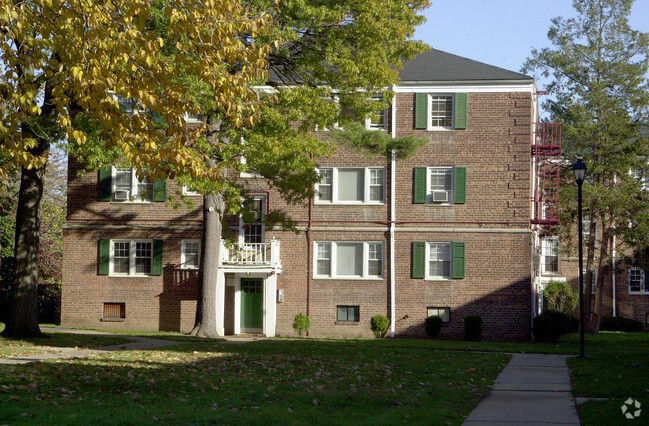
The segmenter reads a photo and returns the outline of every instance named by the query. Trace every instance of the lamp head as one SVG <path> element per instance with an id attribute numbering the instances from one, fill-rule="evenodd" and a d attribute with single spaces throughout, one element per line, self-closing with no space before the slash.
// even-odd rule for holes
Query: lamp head
<path id="1" fill-rule="evenodd" d="M 587 167 L 582 158 L 580 158 L 573 164 L 573 168 L 572 168 L 576 182 L 580 184 L 584 181 L 587 170 Z"/>

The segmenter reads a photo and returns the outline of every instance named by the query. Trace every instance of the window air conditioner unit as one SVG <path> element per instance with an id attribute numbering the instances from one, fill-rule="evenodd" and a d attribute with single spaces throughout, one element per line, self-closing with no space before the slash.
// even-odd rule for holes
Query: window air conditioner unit
<path id="1" fill-rule="evenodd" d="M 448 192 L 446 191 L 433 191 L 432 194 L 432 201 L 438 203 L 448 202 Z"/>
<path id="2" fill-rule="evenodd" d="M 125 201 L 130 199 L 130 191 L 128 190 L 115 190 L 114 193 L 114 199 L 117 201 Z"/>

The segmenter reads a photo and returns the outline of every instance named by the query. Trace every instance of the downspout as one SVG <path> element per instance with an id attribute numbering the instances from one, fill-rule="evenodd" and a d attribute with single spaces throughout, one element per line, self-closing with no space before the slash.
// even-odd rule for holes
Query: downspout
<path id="1" fill-rule="evenodd" d="M 390 310 L 391 338 L 395 338 L 395 326 L 396 316 L 395 301 L 396 297 L 395 284 L 395 278 L 396 274 L 395 267 L 395 222 L 396 218 L 395 211 L 395 204 L 396 184 L 395 186 L 396 172 L 395 167 L 396 163 L 394 150 L 392 150 L 390 164 L 390 197 Z M 394 95 L 391 107 L 391 134 L 392 138 L 396 138 L 396 94 Z"/>
<path id="2" fill-rule="evenodd" d="M 308 219 L 306 232 L 307 248 L 306 252 L 307 260 L 307 277 L 306 300 L 306 316 L 309 317 L 310 315 L 310 309 L 311 299 L 310 301 L 311 285 L 312 269 L 313 261 L 311 252 L 312 248 L 311 234 L 312 222 L 313 199 L 311 196 L 309 199 L 308 212 Z M 313 159 L 313 154 L 311 154 L 311 158 Z M 308 337 L 308 330 L 307 335 Z"/>
<path id="3" fill-rule="evenodd" d="M 617 317 L 616 306 L 616 249 L 616 237 L 614 233 L 612 241 L 613 246 L 612 249 L 612 309 L 613 317 Z"/>

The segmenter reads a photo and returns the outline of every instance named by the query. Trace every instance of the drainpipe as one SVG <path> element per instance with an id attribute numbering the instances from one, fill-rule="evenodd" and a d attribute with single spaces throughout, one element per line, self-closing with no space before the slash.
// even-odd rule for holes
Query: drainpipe
<path id="1" fill-rule="evenodd" d="M 617 317 L 616 306 L 616 259 L 616 237 L 614 233 L 612 241 L 613 248 L 612 246 L 612 305 L 613 317 Z"/>
<path id="2" fill-rule="evenodd" d="M 312 248 L 311 234 L 312 222 L 313 199 L 311 196 L 309 199 L 308 212 L 308 217 L 306 233 L 307 245 L 306 258 L 307 256 L 307 277 L 306 300 L 306 316 L 309 317 L 310 315 L 310 301 L 311 285 L 312 269 L 313 261 L 311 252 Z M 310 156 L 313 158 L 313 155 Z M 308 330 L 307 335 L 308 337 Z"/>
<path id="3" fill-rule="evenodd" d="M 390 192 L 390 310 L 391 338 L 395 338 L 395 320 L 396 322 L 395 295 L 395 278 L 396 274 L 395 267 L 395 222 L 396 218 L 395 211 L 395 201 L 396 187 L 395 183 L 396 175 L 395 165 L 396 167 L 395 152 L 393 149 L 391 153 L 390 171 L 391 169 Z M 394 95 L 391 107 L 392 112 L 391 129 L 391 135 L 394 139 L 396 136 L 396 95 Z"/>

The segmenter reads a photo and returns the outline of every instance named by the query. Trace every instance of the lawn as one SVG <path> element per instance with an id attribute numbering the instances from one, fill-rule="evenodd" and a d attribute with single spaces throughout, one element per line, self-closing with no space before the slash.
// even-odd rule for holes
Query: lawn
<path id="1" fill-rule="evenodd" d="M 629 424 L 629 420 L 622 415 L 621 407 L 626 399 L 632 398 L 641 403 L 642 409 L 641 415 L 635 422 L 647 423 L 649 416 L 649 333 L 625 333 L 603 332 L 595 336 L 587 336 L 585 349 L 588 358 L 572 358 L 567 361 L 570 367 L 573 392 L 574 397 L 603 398 L 603 401 L 593 400 L 579 406 L 579 415 L 583 425 L 608 424 Z"/>
<path id="2" fill-rule="evenodd" d="M 409 346 L 406 341 L 368 340 L 273 339 L 242 344 L 219 341 L 189 343 L 150 351 L 124 351 L 93 356 L 85 359 L 50 361 L 0 369 L 0 424 L 79 423 L 89 424 L 144 423 L 215 423 L 254 424 L 269 423 L 310 424 L 373 423 L 389 424 L 405 422 L 447 424 L 460 424 L 488 391 L 493 381 L 509 359 L 508 355 L 433 350 L 435 341 L 415 341 Z"/>
<path id="3" fill-rule="evenodd" d="M 90 348 L 113 345 L 131 342 L 133 340 L 128 338 L 115 336 L 77 334 L 61 332 L 46 332 L 43 337 L 32 339 L 13 339 L 5 338 L 0 336 L 0 357 L 13 357 L 58 352 L 55 348 L 66 347 Z M 4 331 L 4 324 L 0 322 L 0 332 Z"/>

